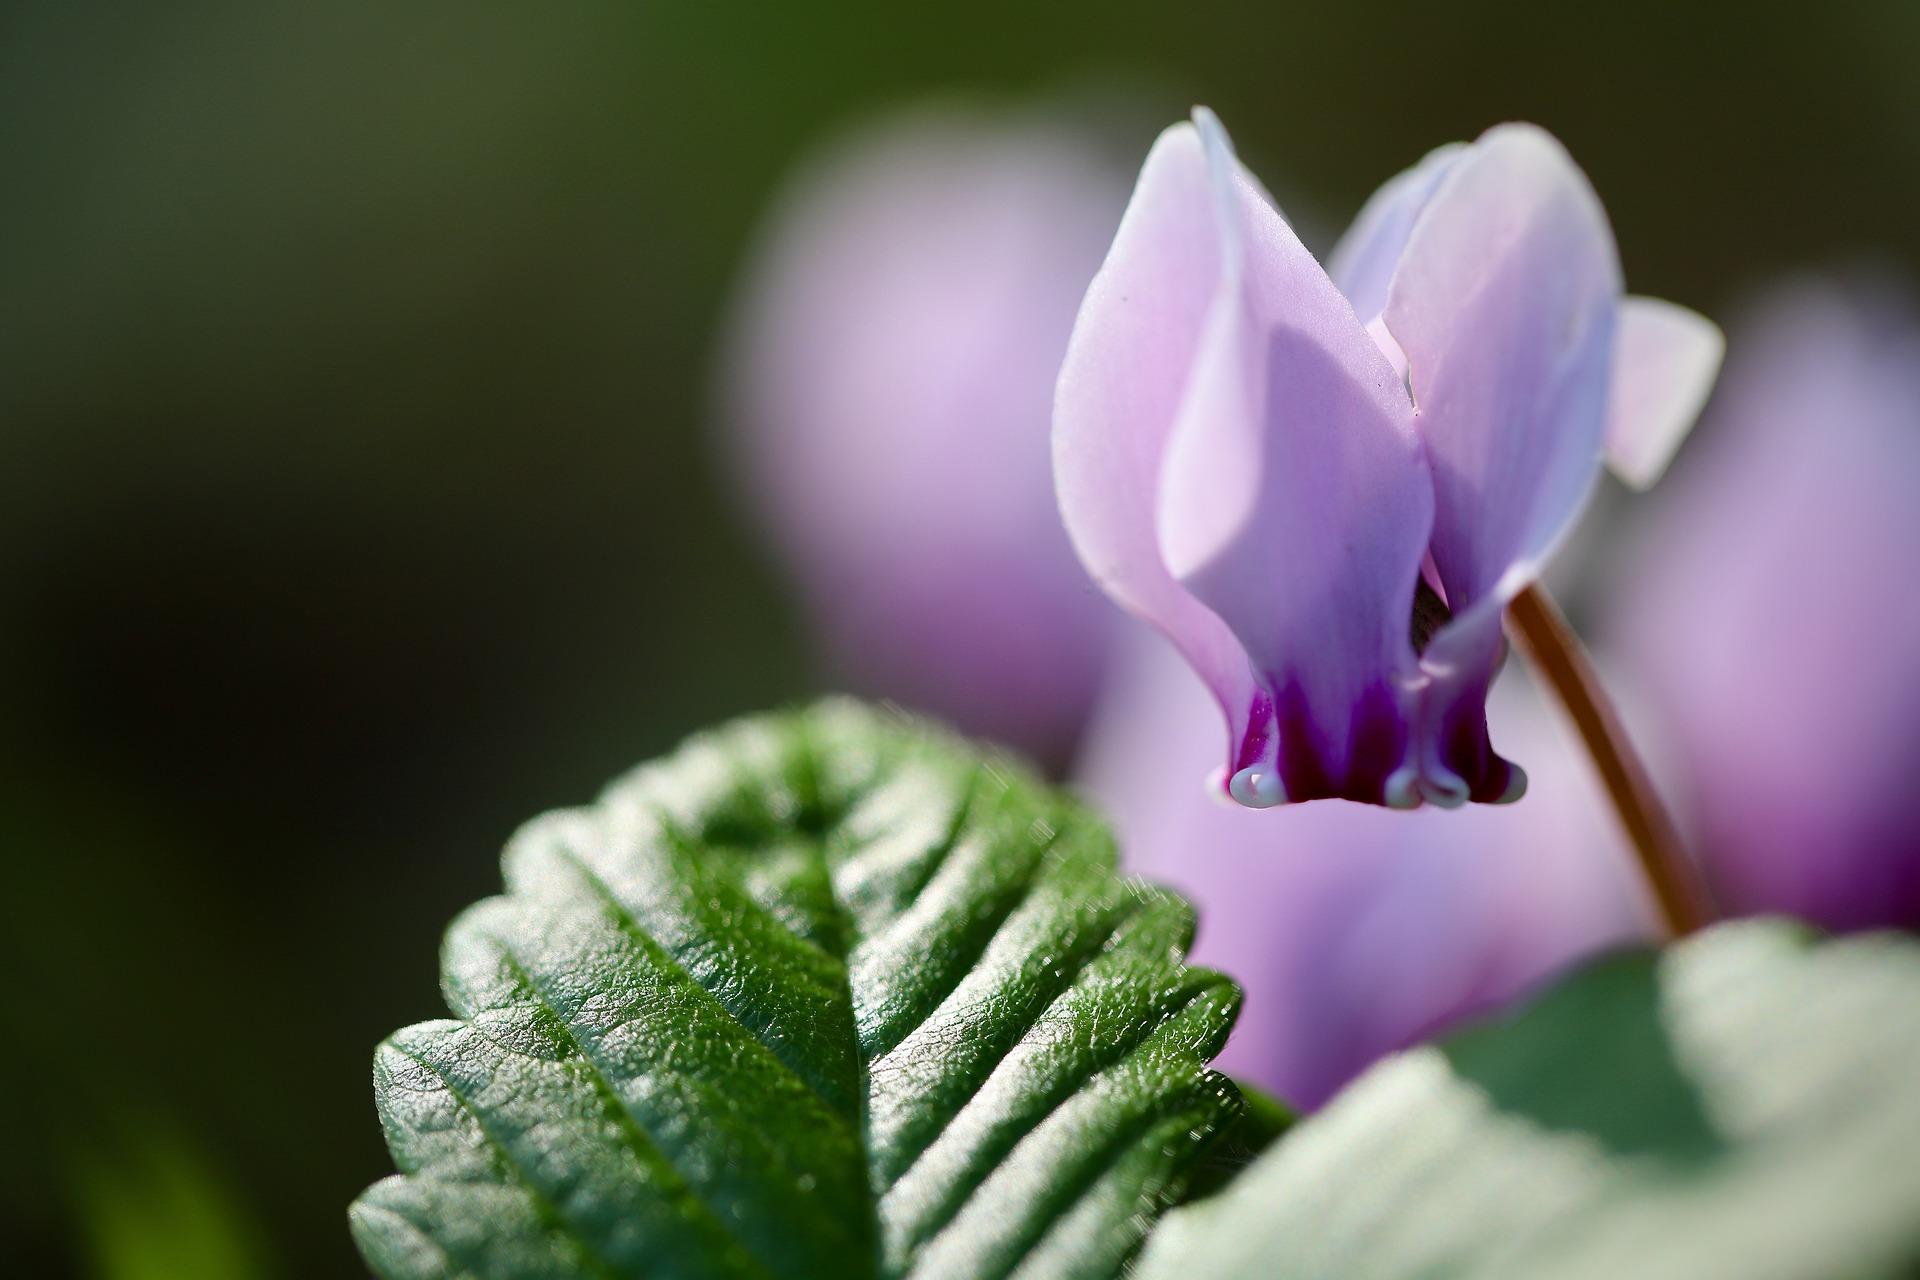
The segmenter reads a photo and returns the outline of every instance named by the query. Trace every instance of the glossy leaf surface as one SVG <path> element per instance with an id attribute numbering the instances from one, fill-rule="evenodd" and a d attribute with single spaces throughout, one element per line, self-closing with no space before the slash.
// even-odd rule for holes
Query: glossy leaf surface
<path id="1" fill-rule="evenodd" d="M 1096 1277 L 1117 1275 L 1160 1208 L 1178 1194 L 1243 1107 L 1235 1088 L 1204 1065 L 1224 1040 L 1240 997 L 1226 978 L 1182 963 L 1194 924 L 1185 903 L 1115 873 L 1111 837 L 1084 810 L 1013 765 L 897 715 L 839 702 L 722 727 L 613 785 L 595 806 L 537 818 L 505 853 L 506 894 L 466 911 L 445 940 L 442 983 L 454 1018 L 407 1027 L 379 1047 L 374 1070 L 378 1108 L 399 1174 L 372 1186 L 352 1208 L 353 1229 L 365 1257 L 385 1277 Z"/>

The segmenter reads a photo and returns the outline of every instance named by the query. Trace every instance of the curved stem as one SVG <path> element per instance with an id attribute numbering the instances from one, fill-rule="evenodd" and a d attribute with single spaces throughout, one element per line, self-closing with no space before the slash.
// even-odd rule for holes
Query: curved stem
<path id="1" fill-rule="evenodd" d="M 1651 784 L 1577 637 L 1556 605 L 1538 584 L 1525 589 L 1510 605 L 1507 616 L 1511 635 L 1566 709 L 1597 768 L 1603 784 L 1636 853 L 1667 931 L 1676 938 L 1697 931 L 1712 920 L 1705 891 L 1684 851 L 1675 826 Z"/>

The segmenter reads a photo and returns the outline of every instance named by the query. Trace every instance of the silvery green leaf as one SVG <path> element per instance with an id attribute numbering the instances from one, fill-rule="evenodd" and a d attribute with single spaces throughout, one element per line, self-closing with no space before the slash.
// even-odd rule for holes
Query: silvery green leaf
<path id="1" fill-rule="evenodd" d="M 1721 925 L 1659 954 L 1629 952 L 1591 964 L 1512 1017 L 1382 1062 L 1268 1151 L 1222 1193 L 1166 1216 L 1141 1260 L 1137 1280 L 1334 1280 L 1435 1280 L 1463 1276 L 1556 1280 L 1739 1277 L 1743 1280 L 1905 1277 L 1920 1273 L 1920 944 L 1901 934 L 1863 935 L 1828 941 L 1782 921 Z"/>

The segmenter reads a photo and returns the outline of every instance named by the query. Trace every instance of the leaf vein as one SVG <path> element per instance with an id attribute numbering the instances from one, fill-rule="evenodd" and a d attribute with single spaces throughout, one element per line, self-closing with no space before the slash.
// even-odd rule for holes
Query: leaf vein
<path id="1" fill-rule="evenodd" d="M 600 900 L 611 922 L 631 939 L 658 950 L 664 962 L 673 966 L 693 988 L 703 993 L 718 1012 L 742 1028 L 773 1057 L 783 1070 L 818 1100 L 824 1109 L 838 1119 L 841 1112 L 802 1071 L 798 1069 L 781 1046 L 731 1008 L 721 994 L 703 982 L 653 937 L 632 914 L 602 877 L 571 849 L 562 849 L 557 855 L 574 866 L 590 889 Z"/>
<path id="2" fill-rule="evenodd" d="M 669 1169 L 681 1184 L 679 1200 L 697 1209 L 751 1257 L 753 1249 L 730 1228 L 718 1208 L 704 1196 L 671 1151 L 650 1132 L 613 1085 L 605 1064 L 592 1052 L 529 967 L 502 939 L 494 938 L 502 957 L 529 995 L 550 1018 L 565 1047 L 579 1060 L 595 1093 L 618 1126 L 630 1149 L 643 1164 L 654 1164 Z M 762 1265 L 762 1274 L 772 1275 L 763 1259 L 753 1259 Z"/>
<path id="3" fill-rule="evenodd" d="M 1011 1131 L 982 1148 L 987 1160 L 986 1170 L 974 1184 L 976 1191 L 1011 1155 L 1023 1139 L 1040 1128 L 1085 1089 L 1097 1076 L 1120 1067 L 1145 1048 L 1161 1029 L 1214 991 L 1209 985 L 1191 992 L 1186 1000 L 1163 1011 L 1160 1017 L 1105 1053 L 1096 1054 L 1077 1075 L 1064 1080 L 1047 1101 L 1044 1110 L 1028 1124 Z M 971 1193 L 957 1198 L 922 1225 L 922 1238 L 915 1251 L 924 1248 L 945 1231 L 971 1198 Z M 921 1150 L 921 1160 L 937 1142 L 937 1138 Z M 965 1107 L 942 1130 L 950 1129 Z M 971 1101 L 980 1097 L 978 1090 Z M 912 1173 L 910 1167 L 902 1177 Z"/>
<path id="4" fill-rule="evenodd" d="M 503 1169 L 528 1195 L 543 1229 L 577 1249 L 596 1274 L 608 1280 L 620 1280 L 620 1273 L 598 1250 L 591 1246 L 555 1203 L 541 1189 L 523 1165 L 515 1158 L 505 1142 L 491 1128 L 481 1109 L 432 1062 L 399 1042 L 388 1041 L 395 1049 L 439 1081 L 456 1103 L 472 1120 Z"/>

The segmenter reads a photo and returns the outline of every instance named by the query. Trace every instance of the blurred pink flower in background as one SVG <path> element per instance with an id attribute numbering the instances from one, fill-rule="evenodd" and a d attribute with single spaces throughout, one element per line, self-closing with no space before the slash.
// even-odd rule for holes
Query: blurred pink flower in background
<path id="1" fill-rule="evenodd" d="M 1050 476 L 1049 427 L 1054 383 L 1081 296 L 1096 270 L 1126 200 L 1126 181 L 1086 139 L 1042 119 L 922 111 L 853 134 L 813 161 L 780 202 L 745 277 L 724 372 L 732 451 L 754 515 L 797 584 L 818 643 L 844 683 L 942 715 L 963 728 L 1059 760 L 1071 749 L 1099 683 L 1116 615 L 1079 568 L 1061 525 Z"/>
<path id="2" fill-rule="evenodd" d="M 1529 795 L 1516 806 L 1402 812 L 1338 801 L 1265 812 L 1235 807 L 1209 795 L 1195 782 L 1218 757 L 1218 713 L 1202 683 L 1159 637 L 1138 635 L 1121 656 L 1110 696 L 1095 717 L 1078 775 L 1082 787 L 1115 824 L 1126 870 L 1181 892 L 1199 911 L 1194 961 L 1227 971 L 1246 989 L 1245 1009 L 1217 1066 L 1305 1108 L 1317 1107 L 1373 1060 L 1524 993 L 1565 966 L 1606 946 L 1650 936 L 1651 920 L 1641 887 L 1589 768 L 1525 683 L 1510 674 L 1497 685 L 1489 708 L 1501 731 L 1529 755 Z"/>
<path id="3" fill-rule="evenodd" d="M 1617 667 L 1638 685 L 1647 725 L 1664 733 L 1662 784 L 1689 822 L 1692 841 L 1727 913 L 1787 912 L 1836 928 L 1920 924 L 1920 597 L 1913 564 L 1920 549 L 1920 324 L 1909 298 L 1807 282 L 1779 291 L 1735 340 L 1728 376 L 1700 434 L 1647 513 L 1608 612 Z"/>

